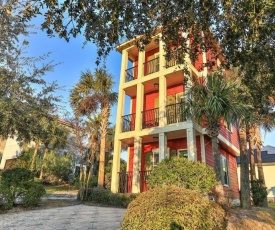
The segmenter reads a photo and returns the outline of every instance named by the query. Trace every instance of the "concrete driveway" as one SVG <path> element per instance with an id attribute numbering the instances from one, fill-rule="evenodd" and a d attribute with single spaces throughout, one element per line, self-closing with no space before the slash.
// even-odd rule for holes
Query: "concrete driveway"
<path id="1" fill-rule="evenodd" d="M 87 229 L 94 230 L 116 230 L 120 229 L 120 223 L 126 210 L 127 209 L 114 208 L 108 207 L 88 206 L 80 204 L 80 205 L 48 209 L 29 211 L 24 212 L 20 213 L 10 214 L 4 214 L 0 215 L 0 229 L 10 230 L 12 229 L 19 230 L 23 229 L 28 230 L 58 230 L 79 229 L 83 230 Z"/>

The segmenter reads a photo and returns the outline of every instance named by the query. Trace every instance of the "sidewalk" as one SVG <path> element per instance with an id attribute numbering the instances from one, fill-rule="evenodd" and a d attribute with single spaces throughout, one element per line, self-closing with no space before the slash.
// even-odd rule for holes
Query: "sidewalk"
<path id="1" fill-rule="evenodd" d="M 120 223 L 126 210 L 127 209 L 114 208 L 108 207 L 88 206 L 80 204 L 81 205 L 77 205 L 66 207 L 38 210 L 28 211 L 20 213 L 10 214 L 4 214 L 0 216 L 0 229 L 10 230 L 14 229 L 15 230 L 60 230 L 72 230 L 79 229 L 83 230 L 87 229 L 94 230 L 116 230 L 120 229 Z"/>

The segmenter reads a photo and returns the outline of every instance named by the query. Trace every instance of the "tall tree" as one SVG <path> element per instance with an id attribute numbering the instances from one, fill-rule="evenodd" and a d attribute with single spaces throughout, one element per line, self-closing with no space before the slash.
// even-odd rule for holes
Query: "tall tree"
<path id="1" fill-rule="evenodd" d="M 240 95 L 238 91 L 240 84 L 234 78 L 226 77 L 223 71 L 217 71 L 203 79 L 194 77 L 192 82 L 193 86 L 187 91 L 187 101 L 185 107 L 186 112 L 190 117 L 204 126 L 205 125 L 207 134 L 211 137 L 212 143 L 212 148 L 214 159 L 214 167 L 217 181 L 221 182 L 221 176 L 220 155 L 218 149 L 218 137 L 222 118 L 229 123 L 235 123 L 237 119 L 242 117 L 246 110 L 246 106 L 240 99 Z"/>
<path id="2" fill-rule="evenodd" d="M 99 168 L 98 185 L 104 187 L 104 176 L 105 154 L 106 140 L 107 130 L 109 123 L 111 105 L 117 101 L 117 93 L 112 92 L 113 83 L 111 74 L 110 76 L 105 69 L 101 68 L 101 69 L 96 70 L 93 75 L 90 71 L 82 72 L 81 74 L 80 81 L 74 88 L 71 92 L 70 101 L 71 99 L 71 105 L 75 108 L 78 113 L 83 114 L 89 116 L 99 110 L 100 122 L 100 161 Z"/>

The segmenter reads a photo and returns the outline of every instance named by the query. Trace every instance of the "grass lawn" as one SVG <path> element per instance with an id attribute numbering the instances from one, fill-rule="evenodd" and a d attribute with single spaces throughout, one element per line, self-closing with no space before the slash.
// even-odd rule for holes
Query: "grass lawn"
<path id="1" fill-rule="evenodd" d="M 275 209 L 275 203 L 273 202 L 271 203 L 270 203 L 267 205 L 271 208 Z"/>
<path id="2" fill-rule="evenodd" d="M 70 184 L 65 184 L 61 185 L 44 185 L 44 187 L 46 191 L 47 194 L 51 194 L 59 192 L 68 192 L 72 190 L 75 190 L 75 187 L 73 186 L 68 185 Z"/>

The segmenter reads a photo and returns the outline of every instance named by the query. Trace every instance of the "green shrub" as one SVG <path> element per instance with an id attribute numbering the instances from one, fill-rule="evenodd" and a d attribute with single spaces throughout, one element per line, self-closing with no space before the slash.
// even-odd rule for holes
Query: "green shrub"
<path id="1" fill-rule="evenodd" d="M 253 180 L 255 181 L 251 181 L 251 194 L 254 206 L 264 206 L 265 199 L 267 198 L 267 189 L 264 185 L 263 181 L 261 180 Z"/>
<path id="2" fill-rule="evenodd" d="M 43 186 L 34 182 L 33 172 L 24 168 L 13 168 L 7 170 L 2 173 L 0 187 L 0 206 L 4 209 L 8 209 L 12 207 L 17 199 L 22 199 L 23 204 L 26 206 L 36 205 L 39 201 L 40 197 L 45 193 Z"/>
<path id="3" fill-rule="evenodd" d="M 40 201 L 42 196 L 46 194 L 46 190 L 44 189 L 43 185 L 39 184 L 32 184 L 32 186 L 25 192 L 23 198 L 23 203 L 22 201 L 23 206 L 27 207 L 32 206 L 37 206 Z"/>
<path id="4" fill-rule="evenodd" d="M 202 193 L 207 192 L 217 184 L 214 171 L 211 167 L 207 166 L 203 163 L 192 161 L 185 158 L 180 158 L 175 157 L 169 160 L 166 159 L 160 162 L 154 169 L 149 177 L 148 182 L 149 187 L 152 188 L 174 185 L 178 187 L 187 189 L 196 190 Z"/>
<path id="5" fill-rule="evenodd" d="M 126 208 L 131 201 L 137 197 L 137 195 L 135 194 L 123 194 L 113 193 L 109 190 L 102 188 L 97 187 L 95 188 L 94 188 L 89 191 L 88 200 L 89 201 L 96 204 L 106 205 L 108 206 L 121 207 Z"/>
<path id="6" fill-rule="evenodd" d="M 143 193 L 130 203 L 123 219 L 121 227 L 122 230 L 141 230 L 145 229 L 164 230 L 176 229 L 178 230 L 182 229 L 186 230 L 201 229 L 225 229 L 225 212 L 221 207 L 202 197 L 202 195 L 195 191 L 179 188 L 175 186 L 167 186 L 162 188 L 156 188 Z"/>

